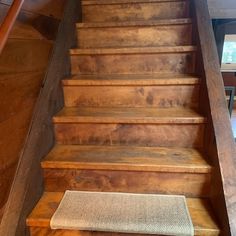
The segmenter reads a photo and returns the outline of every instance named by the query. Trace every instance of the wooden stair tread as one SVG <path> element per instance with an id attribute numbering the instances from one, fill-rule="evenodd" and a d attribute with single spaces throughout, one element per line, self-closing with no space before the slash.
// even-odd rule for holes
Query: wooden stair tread
<path id="1" fill-rule="evenodd" d="M 193 223 L 195 232 L 195 235 L 201 235 L 208 236 L 218 235 L 220 231 L 213 215 L 212 210 L 208 201 L 200 198 L 187 198 L 187 203 Z M 30 215 L 27 220 L 27 225 L 30 227 L 41 227 L 50 228 L 50 221 L 60 202 L 63 196 L 64 192 L 45 192 L 35 208 Z"/>
<path id="2" fill-rule="evenodd" d="M 70 52 L 71 55 L 88 55 L 92 54 L 99 55 L 120 54 L 145 54 L 172 53 L 176 53 L 193 52 L 197 51 L 197 47 L 195 46 L 175 46 L 169 47 L 171 46 L 167 46 L 163 47 L 151 47 L 127 48 L 105 48 L 85 49 L 71 49 Z"/>
<path id="3" fill-rule="evenodd" d="M 174 25 L 187 24 L 191 24 L 192 22 L 191 18 L 183 18 L 181 19 L 165 19 L 155 20 L 137 21 L 111 22 L 100 22 L 78 23 L 77 22 L 76 27 L 80 29 L 83 28 L 102 28 L 119 27 L 123 27 L 142 26 L 155 26 Z"/>
<path id="4" fill-rule="evenodd" d="M 207 173 L 211 172 L 211 166 L 204 159 L 203 154 L 199 151 L 195 149 L 181 148 L 148 147 L 138 147 L 116 146 L 91 146 L 69 145 L 56 145 L 54 148 L 42 162 L 42 168 L 79 169 L 110 170 L 121 170 L 144 171 L 174 172 L 203 173 Z"/>
<path id="5" fill-rule="evenodd" d="M 97 107 L 90 108 L 65 107 L 55 116 L 54 115 L 53 121 L 56 123 L 139 123 L 143 124 L 147 123 L 158 124 L 166 124 L 170 123 L 179 124 L 205 123 L 206 119 L 195 111 L 191 109 L 183 108 L 120 108 L 95 108 Z"/>
<path id="6" fill-rule="evenodd" d="M 154 75 L 139 75 L 141 74 L 134 75 L 136 74 L 124 75 L 115 75 L 110 74 L 112 75 L 75 75 L 67 79 L 63 80 L 63 82 L 62 82 L 64 86 L 90 86 L 103 85 L 101 86 L 108 85 L 106 86 L 113 85 L 147 85 L 145 86 L 152 85 L 188 85 L 199 84 L 199 80 L 200 80 L 197 76 L 189 75 L 172 74 Z"/>
<path id="7" fill-rule="evenodd" d="M 105 5 L 122 4 L 139 3 L 145 3 L 162 2 L 182 2 L 187 0 L 108 0 L 110 1 L 104 0 L 83 0 L 81 1 L 82 5 Z"/>

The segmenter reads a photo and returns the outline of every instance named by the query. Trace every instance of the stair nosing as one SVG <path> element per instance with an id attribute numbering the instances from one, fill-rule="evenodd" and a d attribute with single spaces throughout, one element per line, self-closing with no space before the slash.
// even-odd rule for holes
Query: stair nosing
<path id="1" fill-rule="evenodd" d="M 211 173 L 212 167 L 204 158 L 205 154 L 194 148 L 160 147 L 148 147 L 132 146 L 132 151 L 130 152 L 129 146 L 105 146 L 83 145 L 63 145 L 57 144 L 41 163 L 42 168 L 47 169 L 75 169 L 98 170 L 130 171 L 160 172 L 175 173 L 187 173 L 206 174 Z M 180 152 L 185 159 L 190 155 L 197 156 L 203 161 L 199 164 L 193 163 L 193 166 L 189 165 L 192 163 L 182 164 L 176 165 L 173 155 L 173 151 L 178 153 Z M 90 153 L 92 160 L 91 162 L 86 162 L 82 160 L 76 160 L 66 159 L 76 151 L 81 152 Z M 147 160 L 146 162 L 127 162 L 123 161 L 113 162 L 114 158 L 112 154 L 116 156 L 118 152 L 119 158 L 127 160 L 132 160 L 132 158 L 139 158 Z M 92 158 L 94 151 L 103 153 L 107 151 L 106 155 L 112 156 L 108 159 L 101 162 L 95 160 L 100 157 L 95 155 L 94 159 Z M 56 158 L 51 158 L 61 156 L 60 151 L 71 150 L 66 156 L 67 158 L 63 160 Z M 157 158 L 160 158 L 162 162 L 158 163 L 148 162 Z M 164 159 L 169 156 L 169 162 L 171 159 L 172 163 L 168 162 L 163 162 L 163 155 Z M 140 152 L 141 149 L 142 156 L 136 157 L 136 152 Z M 126 155 L 121 155 L 122 151 L 126 153 Z M 127 153 L 127 148 L 128 149 L 128 156 Z M 157 155 L 154 157 L 151 155 Z M 178 160 L 178 156 L 175 158 Z"/>
<path id="2" fill-rule="evenodd" d="M 201 78 L 192 76 L 186 77 L 182 76 L 176 77 L 174 75 L 169 77 L 155 76 L 145 75 L 141 79 L 139 75 L 135 76 L 135 75 L 131 76 L 134 78 L 129 78 L 129 76 L 125 75 L 121 76 L 105 75 L 99 75 L 97 76 L 91 75 L 90 78 L 86 78 L 87 75 L 75 75 L 73 76 L 72 76 L 62 80 L 62 83 L 64 87 L 69 86 L 150 86 L 157 85 L 155 86 L 161 85 L 159 86 L 178 85 L 180 86 L 185 85 L 199 85 L 200 83 L 200 79 Z"/>
<path id="3" fill-rule="evenodd" d="M 119 118 L 115 119 L 114 117 L 101 117 L 97 118 L 84 116 L 76 117 L 70 116 L 64 117 L 54 116 L 53 119 L 53 123 L 56 124 L 147 124 L 152 125 L 156 124 L 156 125 L 160 124 L 164 125 L 165 124 L 173 124 L 171 125 L 178 124 L 196 124 L 194 125 L 201 124 L 205 124 L 206 122 L 206 118 L 202 117 L 198 118 L 184 118 L 184 119 L 181 117 L 168 119 L 162 118 L 164 119 L 157 118 L 159 119 L 151 118 L 123 118 Z"/>
<path id="4" fill-rule="evenodd" d="M 81 2 L 82 6 L 97 5 L 117 5 L 121 4 L 140 3 L 147 3 L 170 2 L 185 2 L 189 0 L 125 0 L 111 1 L 109 2 L 102 0 L 99 1 L 95 0 L 86 1 L 82 0 Z"/>
<path id="5" fill-rule="evenodd" d="M 111 28 L 130 27 L 135 27 L 142 26 L 147 27 L 158 26 L 162 26 L 181 25 L 187 25 L 192 24 L 192 19 L 190 18 L 182 18 L 178 19 L 172 19 L 162 20 L 164 19 L 158 20 L 140 21 L 136 21 L 116 22 L 98 22 L 90 23 L 92 22 L 84 23 L 77 23 L 76 25 L 77 29 L 97 28 Z"/>
<path id="6" fill-rule="evenodd" d="M 105 55 L 124 54 L 160 54 L 171 53 L 175 54 L 177 53 L 196 52 L 198 47 L 194 46 L 176 46 L 168 47 L 170 46 L 166 46 L 164 47 L 146 47 L 132 48 L 134 47 L 126 48 L 104 48 L 84 49 L 70 49 L 70 54 L 71 56 L 84 55 Z"/>

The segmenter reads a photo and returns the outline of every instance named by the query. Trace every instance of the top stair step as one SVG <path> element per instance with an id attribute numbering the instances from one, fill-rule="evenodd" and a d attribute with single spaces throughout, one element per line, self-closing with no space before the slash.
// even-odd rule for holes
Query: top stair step
<path id="1" fill-rule="evenodd" d="M 162 2 L 180 2 L 183 0 L 82 0 L 82 5 L 100 5 L 98 4 L 104 5 L 119 4 L 124 3 L 122 4 L 137 3 L 145 3 Z"/>
<path id="2" fill-rule="evenodd" d="M 167 19 L 184 18 L 189 17 L 189 0 L 126 0 L 119 0 L 115 1 L 113 0 L 109 1 L 105 0 L 83 0 L 82 3 L 82 16 L 83 22 L 118 22 L 122 21 L 149 20 Z"/>

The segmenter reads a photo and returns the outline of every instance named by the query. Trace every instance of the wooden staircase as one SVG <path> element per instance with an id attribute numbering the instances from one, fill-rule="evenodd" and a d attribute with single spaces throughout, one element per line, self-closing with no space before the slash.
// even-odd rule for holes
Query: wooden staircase
<path id="1" fill-rule="evenodd" d="M 199 111 L 201 78 L 197 76 L 196 69 L 198 48 L 193 43 L 193 25 L 191 17 L 190 4 L 189 0 L 82 0 L 83 23 L 77 23 L 78 48 L 70 51 L 72 76 L 63 81 L 65 107 L 53 119 L 55 130 L 56 145 L 41 164 L 44 172 L 45 184 L 45 193 L 27 220 L 32 235 L 64 235 L 125 235 L 116 233 L 83 232 L 64 230 L 51 230 L 49 225 L 50 219 L 58 206 L 65 190 L 103 191 L 171 194 L 185 195 L 194 226 L 195 235 L 208 236 L 220 235 L 220 230 L 209 201 L 212 179 L 212 167 L 210 159 L 204 150 L 204 143 L 207 121 L 206 116 Z"/>

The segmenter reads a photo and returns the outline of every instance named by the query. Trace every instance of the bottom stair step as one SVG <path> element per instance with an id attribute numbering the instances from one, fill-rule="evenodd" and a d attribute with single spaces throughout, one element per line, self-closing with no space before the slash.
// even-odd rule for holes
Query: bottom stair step
<path id="1" fill-rule="evenodd" d="M 78 236 L 101 235 L 128 235 L 130 234 L 108 233 L 104 233 L 83 231 L 61 230 L 50 230 L 50 222 L 51 218 L 55 212 L 64 194 L 63 192 L 45 192 L 41 199 L 27 220 L 27 224 L 30 228 L 31 232 L 31 235 L 35 236 L 38 235 L 42 236 L 46 235 L 63 236 Z M 213 216 L 211 208 L 207 200 L 196 198 L 187 198 L 187 205 L 193 222 L 195 235 L 213 236 L 221 234 Z M 133 233 L 129 235 L 134 235 Z"/>

